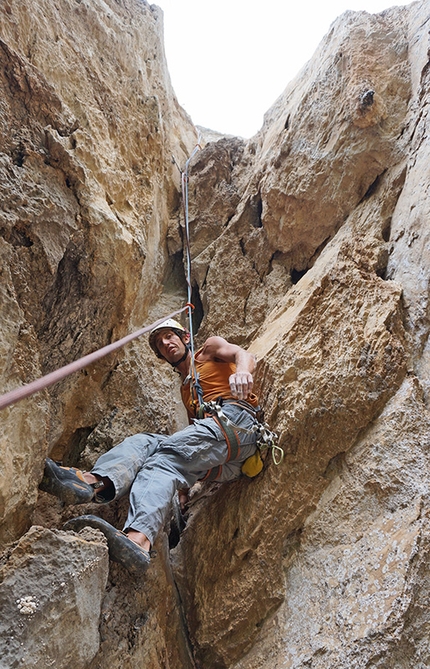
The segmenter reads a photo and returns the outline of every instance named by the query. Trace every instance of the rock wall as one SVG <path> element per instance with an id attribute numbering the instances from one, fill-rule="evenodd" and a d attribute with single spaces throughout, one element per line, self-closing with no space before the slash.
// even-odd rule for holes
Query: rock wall
<path id="1" fill-rule="evenodd" d="M 142 2 L 100 3 L 70 1 L 58 6 L 52 2 L 5 2 L 1 14 L 2 133 L 1 138 L 2 238 L 2 311 L 5 315 L 2 340 L 2 387 L 6 390 L 52 370 L 129 332 L 145 320 L 167 269 L 166 235 L 177 206 L 179 177 L 170 161 L 172 153 L 182 162 L 196 141 L 196 132 L 176 102 L 167 74 L 162 41 L 162 12 Z M 36 500 L 35 480 L 40 477 L 43 454 L 47 450 L 60 459 L 92 431 L 115 401 L 103 391 L 118 361 L 110 359 L 64 382 L 52 393 L 41 395 L 3 414 L 2 518 L 14 514 L 15 524 L 6 523 L 5 538 L 16 539 L 29 523 L 29 511 Z M 18 483 L 10 474 L 11 468 L 22 472 Z"/>
<path id="2" fill-rule="evenodd" d="M 142 0 L 80 0 L 23 2 L 6 0 L 0 8 L 0 158 L 1 338 L 0 374 L 2 391 L 8 391 L 123 336 L 159 316 L 183 305 L 183 276 L 170 278 L 177 261 L 170 256 L 168 237 L 180 242 L 178 215 L 180 176 L 170 157 L 183 164 L 197 141 L 197 131 L 177 102 L 170 83 L 164 55 L 162 12 Z M 9 408 L 1 413 L 0 486 L 0 544 L 6 551 L 1 579 L 6 590 L 12 578 L 16 552 L 27 546 L 34 574 L 28 576 L 28 589 L 17 590 L 4 615 L 17 617 L 2 628 L 0 656 L 13 667 L 22 660 L 13 648 L 27 648 L 20 666 L 48 666 L 41 647 L 58 648 L 56 666 L 70 666 L 71 656 L 79 667 L 87 667 L 109 637 L 110 666 L 121 665 L 130 645 L 136 655 L 143 652 L 137 639 L 145 638 L 145 656 L 169 655 L 174 666 L 185 666 L 178 643 L 181 622 L 171 580 L 162 570 L 152 594 L 158 601 L 154 615 L 148 614 L 150 594 L 137 592 L 125 573 L 117 577 L 124 585 L 115 601 L 115 577 L 111 577 L 102 608 L 100 591 L 94 598 L 94 608 L 65 608 L 61 596 L 81 573 L 91 574 L 102 585 L 106 579 L 106 546 L 98 548 L 105 557 L 94 566 L 91 548 L 81 552 L 81 564 L 75 568 L 74 549 L 61 534 L 55 551 L 63 551 L 68 568 L 55 555 L 50 534 L 31 534 L 24 544 L 13 545 L 33 524 L 54 530 L 78 510 L 62 509 L 53 498 L 37 494 L 46 455 L 74 464 L 87 446 L 92 463 L 99 452 L 129 433 L 147 429 L 174 430 L 181 416 L 167 391 L 171 384 L 161 368 L 147 368 L 147 343 L 139 341 L 42 393 Z M 31 617 L 22 614 L 15 603 L 22 595 L 40 603 Z M 41 569 L 67 585 L 65 590 L 53 586 L 48 591 Z M 109 518 L 121 527 L 123 509 L 114 509 Z M 168 284 L 169 296 L 155 308 L 164 283 Z M 95 628 L 90 644 L 83 640 L 81 655 L 75 647 Z M 50 622 L 50 634 L 36 617 Z M 10 627 L 16 627 L 13 643 L 10 639 Z M 168 611 L 169 629 L 163 631 Z"/>
<path id="3" fill-rule="evenodd" d="M 250 348 L 258 358 L 256 379 L 268 422 L 277 432 L 286 457 L 279 467 L 267 455 L 263 472 L 255 479 L 195 488 L 186 529 L 177 545 L 164 533 L 157 542 L 158 555 L 143 584 L 133 580 L 116 564 L 107 565 L 105 544 L 95 533 L 80 539 L 61 531 L 62 522 L 78 512 L 37 491 L 45 454 L 88 468 L 102 452 L 128 434 L 141 430 L 170 431 L 185 420 L 168 370 L 150 356 L 143 340 L 48 390 L 2 412 L 1 501 L 3 556 L 0 571 L 0 597 L 12 623 L 0 625 L 7 666 L 45 666 L 42 648 L 56 648 L 61 634 L 66 667 L 78 637 L 86 638 L 75 664 L 84 669 L 130 666 L 214 669 L 271 669 L 312 667 L 427 667 L 430 663 L 428 636 L 429 391 L 430 385 L 429 323 L 428 137 L 430 1 L 421 0 L 377 14 L 347 12 L 335 22 L 312 58 L 267 113 L 261 131 L 249 141 L 204 133 L 190 171 L 190 211 L 193 295 L 198 306 L 198 341 L 215 332 Z M 181 306 L 185 300 L 179 174 L 170 157 L 182 165 L 197 142 L 197 132 L 175 100 L 163 55 L 161 10 L 143 1 L 34 0 L 27 4 L 5 0 L 0 27 L 1 86 L 0 184 L 1 192 L 1 381 L 5 392 Z M 119 527 L 127 510 L 127 499 L 95 511 Z M 66 608 L 60 595 L 78 573 L 84 585 Z M 91 616 L 82 597 L 90 572 L 95 606 Z M 47 590 L 45 574 L 56 574 Z M 74 634 L 63 634 L 59 618 Z"/>

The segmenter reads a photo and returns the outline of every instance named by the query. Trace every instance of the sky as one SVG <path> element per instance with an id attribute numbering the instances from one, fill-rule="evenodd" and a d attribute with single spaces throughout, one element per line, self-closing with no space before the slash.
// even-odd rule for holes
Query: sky
<path id="1" fill-rule="evenodd" d="M 249 138 L 261 128 L 264 115 L 291 80 L 311 57 L 333 21 L 346 10 L 362 10 L 377 13 L 393 5 L 406 5 L 411 3 L 383 0 L 236 0 L 152 0 L 164 11 L 165 48 L 171 80 L 179 102 L 191 117 L 194 123 L 223 133 Z"/>

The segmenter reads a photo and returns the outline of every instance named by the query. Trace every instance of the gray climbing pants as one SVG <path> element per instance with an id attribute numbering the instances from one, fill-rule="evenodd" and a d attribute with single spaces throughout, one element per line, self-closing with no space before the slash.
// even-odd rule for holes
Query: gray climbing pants
<path id="1" fill-rule="evenodd" d="M 178 489 L 190 487 L 197 481 L 203 478 L 209 469 L 222 465 L 221 475 L 217 478 L 218 482 L 232 481 L 241 475 L 241 464 L 256 451 L 256 435 L 238 431 L 240 450 L 236 459 L 226 462 L 228 455 L 227 444 L 223 433 L 213 418 L 205 418 L 170 436 L 147 433 L 137 434 L 127 438 L 98 459 L 91 473 L 111 479 L 115 491 L 109 499 L 98 496 L 99 501 L 109 501 L 129 493 L 130 507 L 124 530 L 131 529 L 144 533 L 152 544 L 163 525 L 174 495 Z M 223 408 L 224 413 L 237 425 L 248 430 L 253 426 L 253 417 L 239 406 L 226 404 Z"/>

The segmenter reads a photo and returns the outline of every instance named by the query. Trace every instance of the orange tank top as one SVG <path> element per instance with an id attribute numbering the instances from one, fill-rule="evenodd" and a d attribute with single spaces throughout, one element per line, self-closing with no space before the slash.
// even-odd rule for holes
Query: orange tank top
<path id="1" fill-rule="evenodd" d="M 236 365 L 233 363 L 217 361 L 199 361 L 198 357 L 202 349 L 199 349 L 195 354 L 194 359 L 196 371 L 199 376 L 199 381 L 202 388 L 204 401 L 208 401 L 215 400 L 220 397 L 224 399 L 237 399 L 232 394 L 230 389 L 229 380 L 230 375 L 236 372 Z M 188 413 L 189 417 L 195 417 L 198 407 L 198 403 L 195 390 L 191 388 L 191 380 L 181 385 L 181 394 L 184 405 Z M 245 400 L 255 408 L 258 404 L 258 399 L 256 395 L 252 394 Z"/>

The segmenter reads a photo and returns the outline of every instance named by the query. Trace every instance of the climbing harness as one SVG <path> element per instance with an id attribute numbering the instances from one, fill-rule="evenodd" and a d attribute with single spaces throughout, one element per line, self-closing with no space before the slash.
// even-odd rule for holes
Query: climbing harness
<path id="1" fill-rule="evenodd" d="M 271 431 L 267 423 L 261 422 L 258 418 L 259 408 L 255 408 L 243 400 L 224 400 L 222 397 L 215 401 L 203 402 L 199 410 L 198 416 L 210 415 L 217 418 L 223 431 L 228 434 L 229 440 L 232 443 L 235 432 L 242 432 L 246 434 L 256 434 L 257 438 L 256 443 L 258 450 L 260 454 L 266 450 L 271 451 L 272 459 L 276 466 L 280 465 L 284 457 L 284 450 L 277 444 L 278 436 L 275 432 Z M 229 404 L 238 406 L 249 412 L 255 421 L 250 429 L 235 424 L 225 413 L 221 407 Z M 237 451 L 239 447 L 238 439 L 236 437 L 236 445 L 233 446 Z"/>

